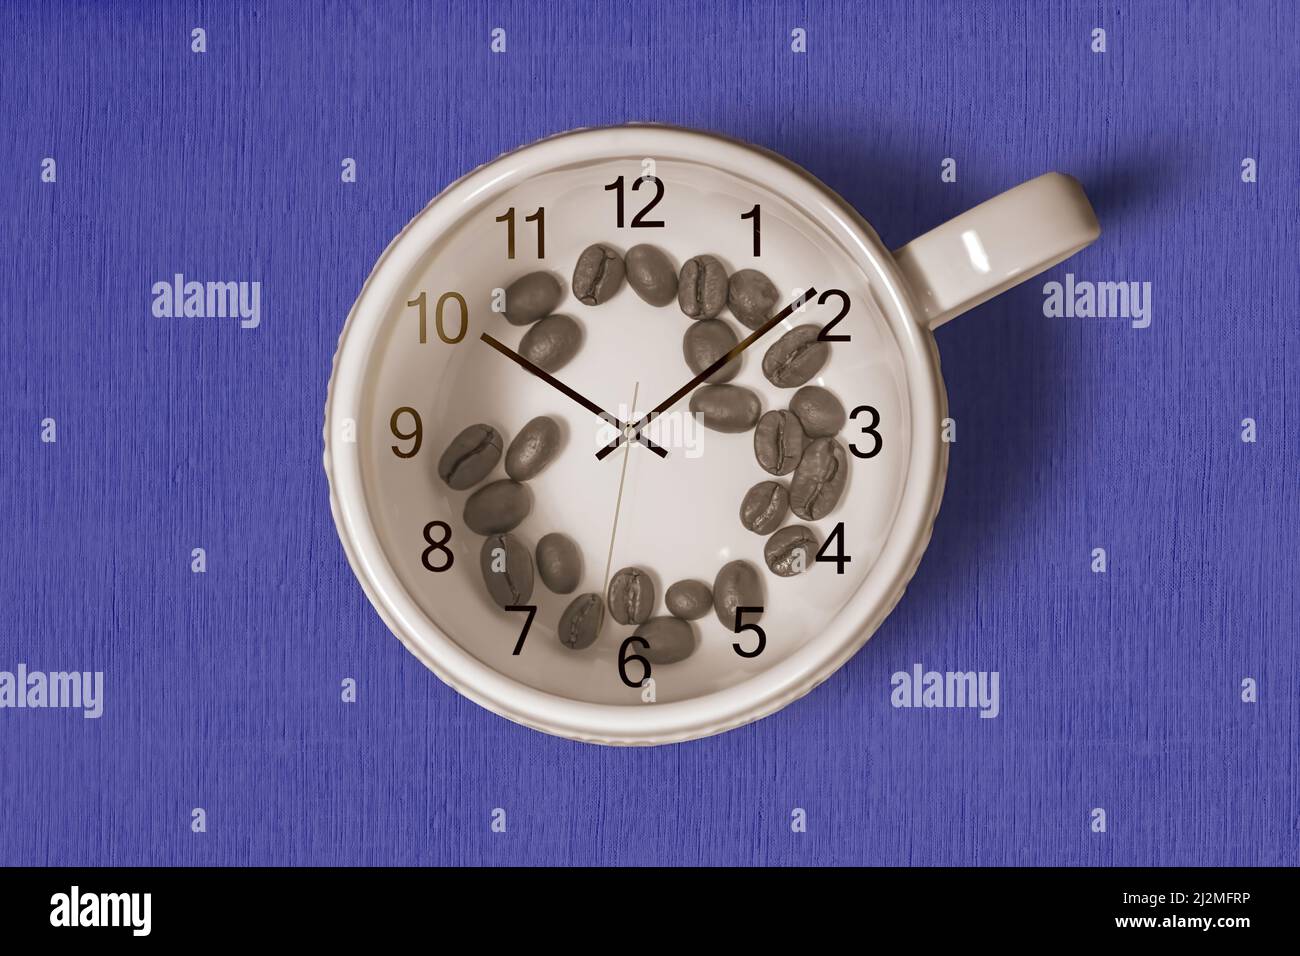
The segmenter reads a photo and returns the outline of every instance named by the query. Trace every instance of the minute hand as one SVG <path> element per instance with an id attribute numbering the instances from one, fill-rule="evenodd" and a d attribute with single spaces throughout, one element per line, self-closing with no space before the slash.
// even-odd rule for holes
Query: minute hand
<path id="1" fill-rule="evenodd" d="M 817 294 L 815 288 L 809 288 L 770 318 L 726 353 L 704 369 L 631 426 L 633 433 L 637 434 L 653 419 L 669 409 L 709 377 L 738 356 L 764 335 L 800 308 Z M 598 451 L 597 458 L 602 459 L 617 448 L 624 436 L 620 435 L 616 440 Z"/>
<path id="2" fill-rule="evenodd" d="M 481 340 L 512 361 L 618 429 L 622 436 L 624 424 L 590 400 L 496 339 L 485 331 L 480 336 Z M 667 451 L 644 436 L 638 435 L 636 439 L 662 458 L 667 457 Z"/>

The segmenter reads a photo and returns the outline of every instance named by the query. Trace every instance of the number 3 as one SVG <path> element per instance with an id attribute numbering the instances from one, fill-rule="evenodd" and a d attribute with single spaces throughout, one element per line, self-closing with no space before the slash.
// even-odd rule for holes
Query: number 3
<path id="1" fill-rule="evenodd" d="M 877 429 L 880 424 L 880 415 L 877 409 L 869 405 L 860 405 L 853 409 L 849 419 L 856 419 L 861 413 L 870 413 L 872 417 L 870 424 L 862 428 L 862 434 L 871 436 L 874 440 L 874 447 L 868 452 L 864 452 L 858 448 L 856 444 L 850 443 L 850 450 L 857 457 L 863 459 L 870 459 L 879 454 L 883 446 L 883 438 Z"/>

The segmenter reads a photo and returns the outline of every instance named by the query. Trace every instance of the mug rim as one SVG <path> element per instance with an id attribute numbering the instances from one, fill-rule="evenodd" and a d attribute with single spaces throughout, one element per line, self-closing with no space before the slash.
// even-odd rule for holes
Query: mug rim
<path id="1" fill-rule="evenodd" d="M 811 691 L 849 660 L 873 635 L 900 600 L 930 540 L 946 478 L 948 450 L 938 435 L 948 404 L 932 332 L 888 249 L 858 211 L 809 171 L 774 151 L 717 133 L 655 122 L 567 130 L 512 149 L 456 179 L 425 205 L 390 242 L 372 268 L 343 325 L 334 356 L 325 405 L 324 456 L 332 516 L 351 569 L 386 626 L 417 659 L 454 690 L 492 712 L 533 729 L 579 741 L 615 745 L 651 745 L 684 741 L 721 733 L 768 716 Z M 335 441 L 339 408 L 358 408 L 375 334 L 397 287 L 432 240 L 461 220 L 465 209 L 532 176 L 574 161 L 596 161 L 630 155 L 694 161 L 752 175 L 757 162 L 777 179 L 764 179 L 766 187 L 799 207 L 840 240 L 853 240 L 850 253 L 867 276 L 880 284 L 873 291 L 902 354 L 912 421 L 910 448 L 901 497 L 876 564 L 825 630 L 777 664 L 724 689 L 686 700 L 651 704 L 602 704 L 561 697 L 516 680 L 485 664 L 437 627 L 412 599 L 388 560 L 366 506 L 359 443 Z"/>

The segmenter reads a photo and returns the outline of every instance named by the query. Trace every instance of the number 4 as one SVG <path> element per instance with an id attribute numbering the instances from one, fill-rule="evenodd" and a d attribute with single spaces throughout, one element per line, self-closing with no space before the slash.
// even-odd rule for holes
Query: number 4
<path id="1" fill-rule="evenodd" d="M 843 522 L 838 522 L 830 535 L 819 550 L 815 558 L 815 562 L 826 562 L 836 564 L 836 574 L 845 574 L 844 566 L 852 560 L 844 551 L 844 527 Z M 834 553 L 828 555 L 827 553 L 833 542 L 837 545 Z"/>

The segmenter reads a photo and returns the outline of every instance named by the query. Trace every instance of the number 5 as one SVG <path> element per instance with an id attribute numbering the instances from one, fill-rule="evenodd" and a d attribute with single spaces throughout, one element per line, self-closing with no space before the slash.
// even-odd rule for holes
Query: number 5
<path id="1" fill-rule="evenodd" d="M 752 651 L 745 651 L 738 642 L 733 643 L 733 649 L 741 657 L 751 659 L 760 655 L 766 647 L 766 638 L 765 631 L 756 623 L 742 624 L 742 615 L 746 613 L 756 613 L 762 615 L 764 607 L 737 606 L 735 616 L 734 633 L 740 634 L 745 631 L 753 631 L 757 636 L 757 647 Z"/>

